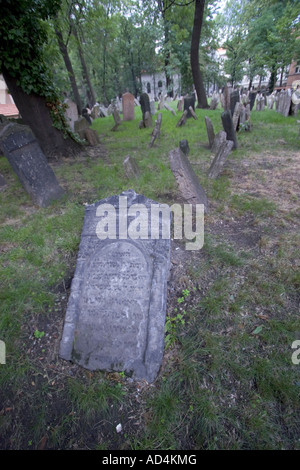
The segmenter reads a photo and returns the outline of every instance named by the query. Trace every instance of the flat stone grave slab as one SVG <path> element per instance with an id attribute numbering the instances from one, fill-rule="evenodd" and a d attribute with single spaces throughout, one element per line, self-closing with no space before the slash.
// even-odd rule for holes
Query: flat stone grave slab
<path id="1" fill-rule="evenodd" d="M 59 184 L 53 171 L 39 145 L 31 129 L 27 126 L 7 121 L 0 125 L 0 144 L 2 149 L 12 168 L 18 177 L 24 189 L 31 197 L 34 202 L 41 207 L 46 207 L 64 195 L 64 191 Z"/>
<path id="2" fill-rule="evenodd" d="M 144 379 L 150 382 L 154 381 L 159 371 L 163 355 L 167 289 L 167 283 L 170 260 L 170 236 L 158 238 L 159 234 L 151 222 L 152 206 L 168 208 L 130 190 L 97 202 L 86 207 L 85 215 L 75 274 L 72 283 L 60 348 L 60 357 L 74 362 L 90 370 L 123 371 L 137 380 Z M 162 225 L 160 235 L 164 235 Z"/>

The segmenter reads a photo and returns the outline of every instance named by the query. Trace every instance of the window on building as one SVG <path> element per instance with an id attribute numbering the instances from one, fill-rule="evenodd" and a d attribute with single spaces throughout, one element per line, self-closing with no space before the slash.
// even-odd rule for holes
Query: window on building
<path id="1" fill-rule="evenodd" d="M 298 61 L 295 68 L 295 73 L 300 73 L 300 61 Z"/>
<path id="2" fill-rule="evenodd" d="M 148 81 L 147 86 L 147 93 L 151 93 L 151 85 Z"/>
<path id="3" fill-rule="evenodd" d="M 162 82 L 160 79 L 158 82 L 158 88 L 162 88 Z"/>

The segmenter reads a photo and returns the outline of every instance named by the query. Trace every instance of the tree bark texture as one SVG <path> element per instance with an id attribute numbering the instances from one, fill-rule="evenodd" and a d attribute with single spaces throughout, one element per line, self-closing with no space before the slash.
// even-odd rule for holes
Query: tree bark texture
<path id="1" fill-rule="evenodd" d="M 197 93 L 198 101 L 197 108 L 208 108 L 208 104 L 204 85 L 199 63 L 199 46 L 202 26 L 204 13 L 205 0 L 195 0 L 195 8 L 193 29 L 192 33 L 191 50 L 191 54 L 190 58 L 191 62 L 191 67 L 194 84 Z"/>
<path id="2" fill-rule="evenodd" d="M 76 142 L 70 137 L 65 138 L 63 132 L 54 127 L 50 112 L 50 108 L 47 104 L 45 98 L 34 93 L 26 94 L 17 83 L 17 79 L 13 77 L 4 69 L 2 71 L 4 79 L 9 89 L 11 94 L 25 124 L 29 126 L 33 132 L 37 140 L 45 155 L 49 159 L 58 158 L 63 155 L 67 157 L 79 153 L 81 149 L 81 145 Z"/>
<path id="3" fill-rule="evenodd" d="M 78 114 L 81 115 L 83 106 L 81 100 L 77 85 L 73 68 L 71 63 L 66 44 L 64 42 L 62 33 L 56 26 L 55 29 L 55 33 L 57 37 L 59 48 L 63 57 L 68 74 L 70 82 L 74 97 L 75 102 L 77 106 Z"/>

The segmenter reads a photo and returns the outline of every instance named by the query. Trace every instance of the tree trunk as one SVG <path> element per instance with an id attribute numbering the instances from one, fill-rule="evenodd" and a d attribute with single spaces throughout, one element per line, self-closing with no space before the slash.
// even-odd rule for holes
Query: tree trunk
<path id="1" fill-rule="evenodd" d="M 96 96 L 92 85 L 90 79 L 89 74 L 85 60 L 83 52 L 81 45 L 76 28 L 72 20 L 71 21 L 72 32 L 76 40 L 77 44 L 78 51 L 82 68 L 83 78 L 87 86 L 87 93 L 90 107 L 93 107 L 96 102 Z"/>
<path id="2" fill-rule="evenodd" d="M 81 115 L 82 111 L 82 104 L 75 78 L 75 76 L 68 52 L 67 47 L 63 40 L 63 36 L 60 30 L 59 31 L 57 27 L 55 27 L 55 31 L 57 38 L 59 47 L 65 63 L 66 69 L 67 69 L 70 82 L 74 97 L 75 103 L 76 103 L 79 115 Z"/>
<path id="3" fill-rule="evenodd" d="M 191 67 L 194 84 L 197 93 L 198 101 L 197 108 L 208 108 L 208 104 L 199 63 L 199 47 L 202 25 L 204 13 L 205 0 L 195 0 L 195 5 L 194 22 L 192 34 L 191 49 Z"/>
<path id="4" fill-rule="evenodd" d="M 50 112 L 50 108 L 47 104 L 45 98 L 34 93 L 26 94 L 17 83 L 17 79 L 13 77 L 4 69 L 2 71 L 4 79 L 25 124 L 29 126 L 33 132 L 41 148 L 48 159 L 58 158 L 61 156 L 73 156 L 81 151 L 81 145 L 76 142 L 69 136 L 65 138 L 64 133 L 53 126 L 53 122 Z"/>

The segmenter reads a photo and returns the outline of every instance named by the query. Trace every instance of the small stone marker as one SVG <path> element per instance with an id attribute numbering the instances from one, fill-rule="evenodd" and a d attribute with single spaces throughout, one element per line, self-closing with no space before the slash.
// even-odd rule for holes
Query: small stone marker
<path id="1" fill-rule="evenodd" d="M 65 111 L 65 115 L 71 129 L 74 130 L 74 124 L 78 119 L 78 109 L 76 103 L 69 99 L 68 99 L 63 103 L 67 105 L 67 109 Z"/>
<path id="2" fill-rule="evenodd" d="M 83 117 L 81 117 L 81 118 L 74 122 L 74 131 L 79 134 L 80 137 L 83 141 L 85 138 L 85 130 L 89 128 L 89 124 L 87 120 Z"/>
<path id="3" fill-rule="evenodd" d="M 91 112 L 91 117 L 92 119 L 96 119 L 100 117 L 100 105 L 96 104 L 95 104 L 92 109 Z"/>
<path id="4" fill-rule="evenodd" d="M 58 183 L 55 175 L 30 128 L 27 126 L 7 121 L 0 125 L 0 145 L 5 155 L 19 179 L 25 190 L 32 198 L 35 203 L 41 207 L 46 207 L 56 200 L 63 196 L 64 192 Z"/>
<path id="5" fill-rule="evenodd" d="M 199 181 L 186 155 L 178 148 L 169 152 L 169 157 L 171 169 L 175 177 L 179 187 L 182 196 L 188 203 L 193 204 L 204 204 L 204 212 L 208 212 L 208 202 L 206 194 Z"/>
<path id="6" fill-rule="evenodd" d="M 131 93 L 127 92 L 122 95 L 123 120 L 124 121 L 129 121 L 134 120 L 135 116 L 134 107 L 134 97 Z"/>
<path id="7" fill-rule="evenodd" d="M 179 112 L 183 111 L 184 102 L 184 98 L 183 97 L 179 99 L 177 106 L 178 111 L 181 111 Z"/>
<path id="8" fill-rule="evenodd" d="M 222 171 L 227 158 L 229 154 L 233 147 L 233 141 L 225 141 L 220 145 L 217 153 L 208 171 L 208 177 L 211 178 L 216 178 L 220 175 Z"/>
<path id="9" fill-rule="evenodd" d="M 277 111 L 281 114 L 286 117 L 288 116 L 290 111 L 292 100 L 292 94 L 291 92 L 288 88 L 287 90 L 283 90 L 279 93 L 278 100 L 278 107 Z"/>
<path id="10" fill-rule="evenodd" d="M 168 208 L 130 190 L 123 193 L 119 196 L 112 196 L 86 207 L 84 221 L 75 274 L 72 283 L 59 354 L 61 358 L 72 361 L 90 370 L 123 371 L 129 374 L 136 380 L 154 381 L 159 371 L 163 355 L 167 289 L 167 283 L 170 261 L 170 238 L 150 238 L 153 205 L 157 208 Z M 107 238 L 105 228 L 109 226 L 109 231 L 115 227 L 115 239 Z"/>
<path id="11" fill-rule="evenodd" d="M 119 126 L 121 123 L 122 122 L 119 113 L 118 108 L 115 106 L 113 106 L 112 114 L 114 119 L 115 124 L 111 130 L 112 131 L 116 131 Z"/>
<path id="12" fill-rule="evenodd" d="M 131 178 L 138 177 L 139 175 L 139 170 L 136 162 L 132 156 L 128 155 L 124 158 L 123 165 L 125 175 L 127 178 Z"/>
<path id="13" fill-rule="evenodd" d="M 186 155 L 188 155 L 190 150 L 189 148 L 188 141 L 185 139 L 184 139 L 179 142 L 179 147 L 182 152 Z"/>
<path id="14" fill-rule="evenodd" d="M 224 130 L 226 132 L 227 136 L 227 140 L 232 140 L 234 143 L 233 149 L 237 149 L 237 143 L 236 134 L 233 123 L 231 112 L 230 110 L 227 110 L 222 113 L 221 117 Z"/>
<path id="15" fill-rule="evenodd" d="M 215 133 L 214 130 L 213 125 L 209 117 L 205 116 L 205 121 L 207 133 L 208 135 L 209 147 L 212 148 L 214 141 L 215 137 Z"/>

